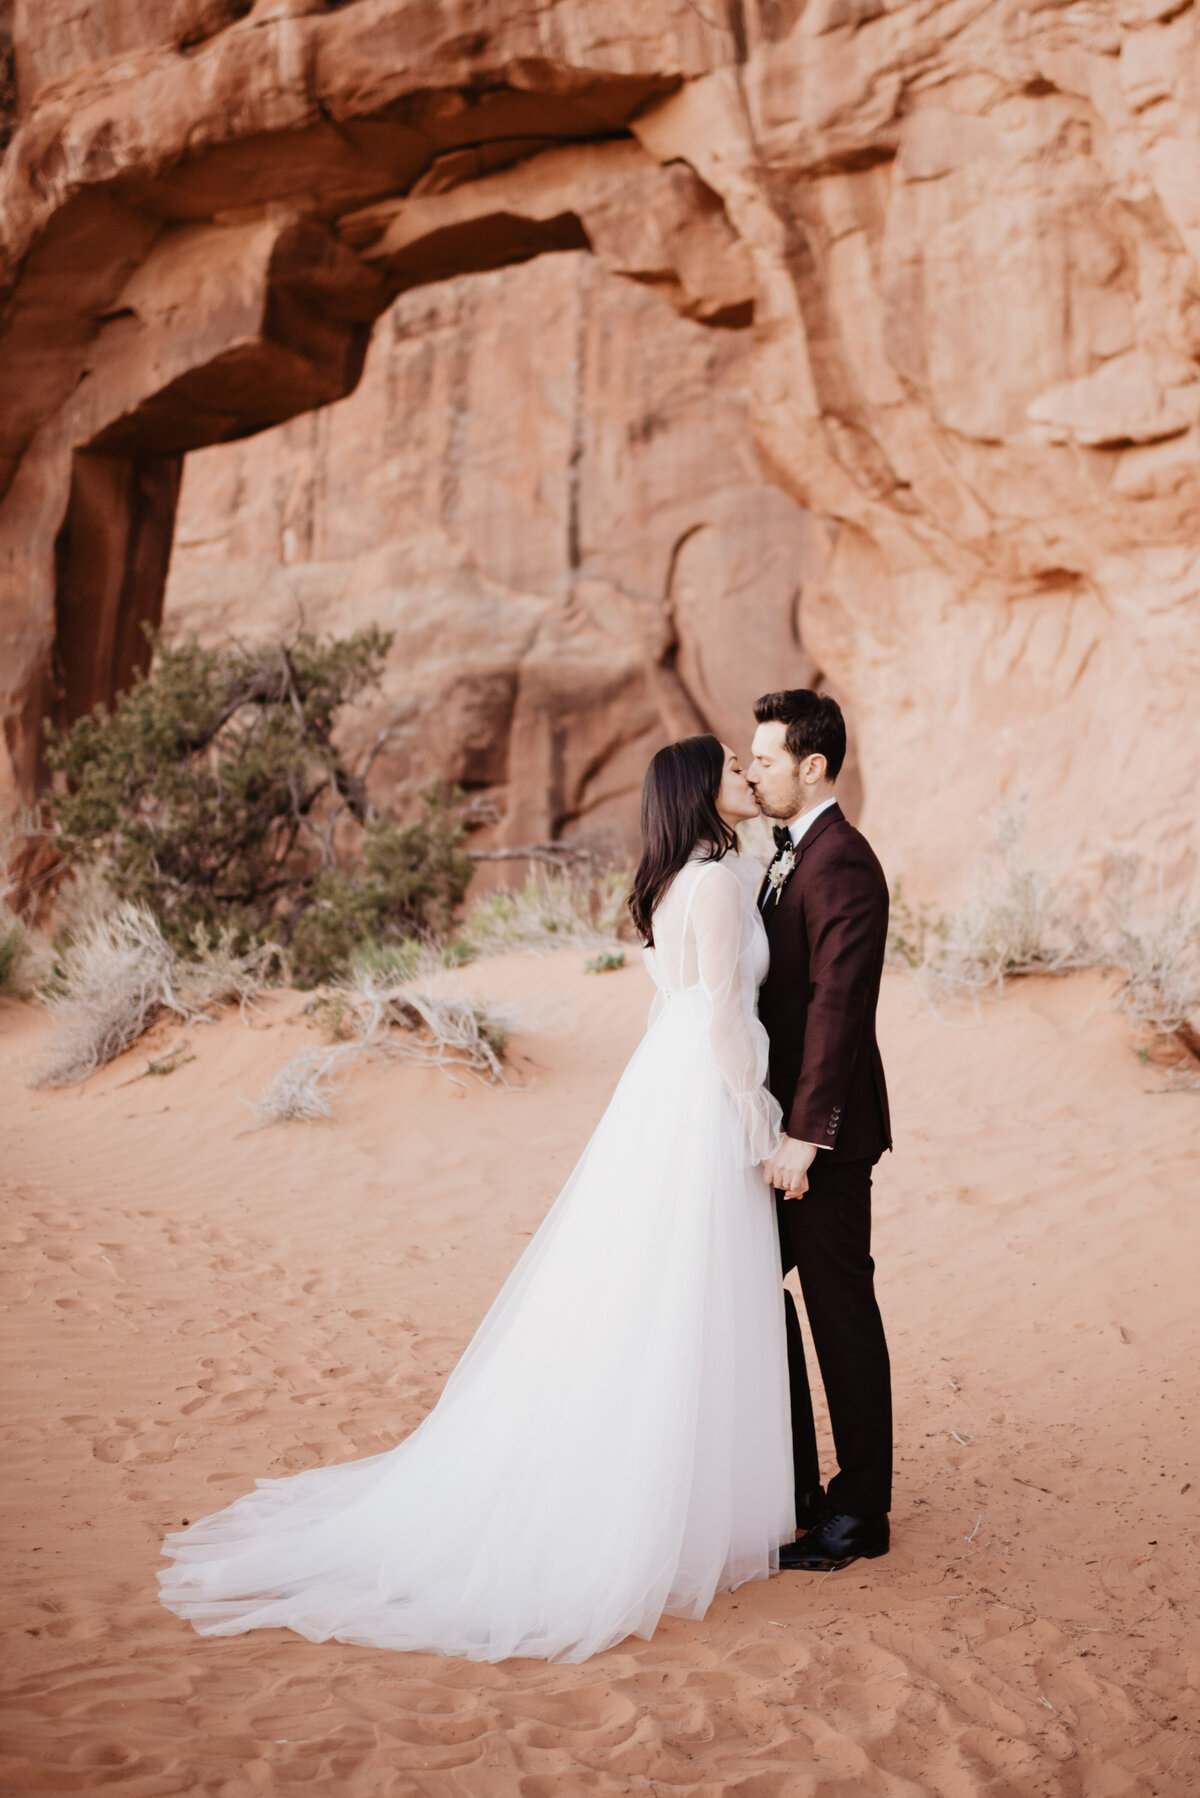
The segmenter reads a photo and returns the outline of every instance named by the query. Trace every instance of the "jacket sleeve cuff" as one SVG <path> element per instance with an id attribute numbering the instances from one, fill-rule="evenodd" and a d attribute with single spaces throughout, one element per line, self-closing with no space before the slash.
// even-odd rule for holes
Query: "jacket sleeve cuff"
<path id="1" fill-rule="evenodd" d="M 833 1105 L 824 1119 L 808 1116 L 801 1122 L 795 1115 L 794 1109 L 788 1120 L 787 1135 L 822 1148 L 831 1149 L 835 1146 L 842 1115 L 842 1107 Z"/>

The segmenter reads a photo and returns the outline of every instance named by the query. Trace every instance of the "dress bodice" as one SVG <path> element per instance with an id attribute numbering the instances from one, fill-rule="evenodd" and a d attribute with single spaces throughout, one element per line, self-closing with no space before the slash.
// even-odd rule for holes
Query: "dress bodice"
<path id="1" fill-rule="evenodd" d="M 694 856 L 675 878 L 654 911 L 654 946 L 643 951 L 644 962 L 661 993 L 670 994 L 701 987 L 694 906 L 698 887 L 718 870 L 717 879 L 728 885 L 728 877 L 734 877 L 745 902 L 739 906 L 714 904 L 707 909 L 720 914 L 715 921 L 720 930 L 731 933 L 730 957 L 744 955 L 754 991 L 763 983 L 769 963 L 768 940 L 756 903 L 764 871 L 754 858 L 733 852 L 717 864 Z M 705 906 L 702 900 L 702 926 Z"/>
<path id="2" fill-rule="evenodd" d="M 769 1044 L 756 1010 L 756 993 L 767 972 L 770 951 L 756 899 L 763 872 L 753 859 L 734 853 L 717 862 L 693 857 L 676 876 L 653 912 L 654 946 L 644 951 L 646 964 L 658 990 L 650 1021 L 654 1024 L 671 1001 L 686 996 L 695 1001 L 706 1023 L 713 1055 L 747 1132 L 753 1161 L 763 1160 L 773 1152 L 780 1138 L 781 1110 L 766 1087 Z"/>

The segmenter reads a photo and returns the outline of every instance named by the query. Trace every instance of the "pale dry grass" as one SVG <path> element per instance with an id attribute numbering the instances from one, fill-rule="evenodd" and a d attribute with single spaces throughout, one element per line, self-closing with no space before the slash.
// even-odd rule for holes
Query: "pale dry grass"
<path id="1" fill-rule="evenodd" d="M 340 1083 L 338 1072 L 345 1062 L 361 1051 L 361 1045 L 347 1044 L 336 1047 L 310 1050 L 290 1059 L 278 1072 L 252 1107 L 263 1124 L 289 1121 L 312 1121 L 334 1117 L 331 1095 Z"/>
<path id="2" fill-rule="evenodd" d="M 74 940 L 95 925 L 111 917 L 122 903 L 109 884 L 101 867 L 89 862 L 72 868 L 55 891 L 53 908 L 53 927 L 57 936 L 66 940 Z"/>
<path id="3" fill-rule="evenodd" d="M 401 986 L 365 985 L 357 996 L 363 1042 L 380 1046 L 390 1058 L 449 1070 L 466 1069 L 492 1084 L 509 1086 L 503 1061 L 513 1027 L 519 1019 L 519 1011 L 411 983 Z"/>
<path id="4" fill-rule="evenodd" d="M 238 950 L 234 933 L 195 931 L 188 955 L 176 954 L 147 907 L 117 902 L 102 877 L 87 872 L 64 884 L 57 911 L 67 943 L 43 972 L 42 996 L 55 1014 L 56 1027 L 45 1061 L 29 1076 L 32 1085 L 57 1087 L 78 1084 L 133 1045 L 163 1015 L 191 1022 L 228 1003 L 252 1009 L 256 994 L 287 981 L 286 955 L 273 944 Z M 574 872 L 533 875 L 519 892 L 494 894 L 472 906 L 461 935 L 446 943 L 414 941 L 369 947 L 358 955 L 346 986 L 320 1002 L 341 1008 L 351 1042 L 345 1048 L 474 1074 L 507 1085 L 502 1059 L 510 1021 L 494 1008 L 454 997 L 438 989 L 435 976 L 478 955 L 570 945 L 602 949 L 616 942 L 627 881 L 618 873 L 590 880 Z M 328 1095 L 349 1055 L 339 1051 L 303 1056 L 278 1075 L 257 1107 L 266 1118 L 330 1116 Z M 0 910 L 0 973 L 12 981 L 25 945 L 24 927 Z"/>
<path id="5" fill-rule="evenodd" d="M 1093 937 L 1049 870 L 1030 861 L 1022 849 L 1023 819 L 1019 814 L 1003 820 L 996 832 L 994 852 L 986 857 L 961 907 L 934 923 L 923 916 L 917 961 L 907 940 L 905 959 L 915 966 L 928 992 L 934 997 L 974 997 L 987 990 L 1002 992 L 1007 978 L 1036 973 L 1063 973 L 1095 964 L 1099 958 Z"/>
<path id="6" fill-rule="evenodd" d="M 51 1087 L 78 1084 L 132 1045 L 165 1010 L 186 1018 L 187 1010 L 177 987 L 175 954 L 164 940 L 155 917 L 144 908 L 127 903 L 84 929 L 63 951 L 57 961 L 54 987 L 46 999 L 57 1020 L 46 1062 L 29 1077 L 33 1086 Z"/>
<path id="7" fill-rule="evenodd" d="M 531 874 L 521 889 L 497 891 L 480 898 L 470 906 L 457 940 L 473 957 L 499 954 L 520 950 L 539 952 L 566 945 L 593 949 L 616 943 L 625 919 L 625 901 L 629 887 L 629 873 L 615 869 L 593 878 L 577 871 L 538 871 Z"/>
<path id="8" fill-rule="evenodd" d="M 1117 859 L 1115 879 L 1088 905 L 1064 889 L 1047 867 L 1030 862 L 1021 849 L 1022 821 L 1019 815 L 1005 819 L 964 903 L 948 916 L 906 903 L 899 881 L 893 886 L 888 960 L 913 970 L 929 999 L 979 998 L 984 992 L 1002 993 L 1006 980 L 1026 974 L 1064 973 L 1087 967 L 1103 969 L 1120 979 L 1112 1003 L 1126 1014 L 1142 1041 L 1137 1053 L 1169 1070 L 1167 1083 L 1175 1090 L 1200 1085 L 1200 901 L 1190 897 L 1166 898 L 1161 868 L 1153 898 L 1147 898 L 1144 881 L 1138 899 L 1138 858 Z"/>
<path id="9" fill-rule="evenodd" d="M 1161 869 L 1158 874 L 1154 902 L 1139 912 L 1133 896 L 1138 863 L 1128 858 L 1120 864 L 1117 888 L 1108 907 L 1111 932 L 1108 961 L 1123 977 L 1113 1001 L 1137 1027 L 1160 1039 L 1171 1039 L 1188 1055 L 1200 1063 L 1200 901 L 1186 897 L 1169 900 L 1165 897 Z"/>
<path id="10" fill-rule="evenodd" d="M 278 949 L 257 946 L 239 955 L 227 933 L 214 941 L 198 934 L 192 959 L 182 959 L 166 941 L 155 916 L 145 907 L 125 902 L 106 909 L 96 894 L 89 905 L 89 918 L 58 953 L 43 994 L 57 1021 L 46 1061 L 30 1075 L 30 1084 L 46 1088 L 78 1084 L 129 1048 L 165 1013 L 187 1022 L 210 1014 L 215 1007 L 235 1001 L 245 1010 L 256 992 L 283 980 L 285 969 Z"/>
<path id="11" fill-rule="evenodd" d="M 472 1075 L 490 1085 L 512 1087 L 503 1062 L 512 1029 L 524 1019 L 519 1008 L 503 1007 L 413 981 L 393 982 L 366 971 L 355 983 L 321 994 L 308 1009 L 336 1037 L 346 1039 L 329 1048 L 306 1050 L 286 1063 L 253 1106 L 262 1124 L 332 1117 L 331 1097 L 356 1061 L 372 1056 L 439 1069 L 461 1085 L 460 1073 Z"/>
<path id="12" fill-rule="evenodd" d="M 179 983 L 193 1011 L 207 1012 L 212 1008 L 236 1002 L 243 1016 L 254 1008 L 255 997 L 269 989 L 287 983 L 288 963 L 285 951 L 274 943 L 256 944 L 240 951 L 234 948 L 238 933 L 225 929 L 212 938 L 202 925 L 192 932 L 190 955 L 178 961 Z"/>

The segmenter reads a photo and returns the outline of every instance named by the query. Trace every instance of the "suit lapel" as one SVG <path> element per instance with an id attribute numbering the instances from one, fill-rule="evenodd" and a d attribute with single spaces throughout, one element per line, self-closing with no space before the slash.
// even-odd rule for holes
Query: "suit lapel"
<path id="1" fill-rule="evenodd" d="M 835 822 L 845 820 L 839 804 L 835 801 L 809 828 L 801 839 L 796 851 L 797 866 L 807 851 L 818 838 Z"/>
<path id="2" fill-rule="evenodd" d="M 759 897 L 760 911 L 768 924 L 777 917 L 795 879 L 804 855 L 811 846 L 833 823 L 845 820 L 840 805 L 835 801 L 805 832 L 795 850 L 795 865 L 792 874 L 780 893 L 772 899 L 766 899 L 766 876 Z"/>

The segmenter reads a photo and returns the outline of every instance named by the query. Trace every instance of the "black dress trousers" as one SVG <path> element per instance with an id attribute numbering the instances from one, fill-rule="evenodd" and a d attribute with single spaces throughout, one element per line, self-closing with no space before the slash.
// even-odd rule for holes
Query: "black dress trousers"
<path id="1" fill-rule="evenodd" d="M 828 1489 L 829 1502 L 840 1512 L 867 1519 L 890 1511 L 892 1475 L 892 1416 L 889 1354 L 874 1289 L 874 1263 L 870 1253 L 872 1161 L 839 1161 L 820 1150 L 809 1172 L 809 1189 L 801 1198 L 789 1200 L 776 1193 L 784 1274 L 797 1269 L 827 1401 L 839 1468 Z M 791 1294 L 785 1294 L 796 1492 L 812 1491 L 820 1482 L 813 1412 L 802 1338 Z"/>

